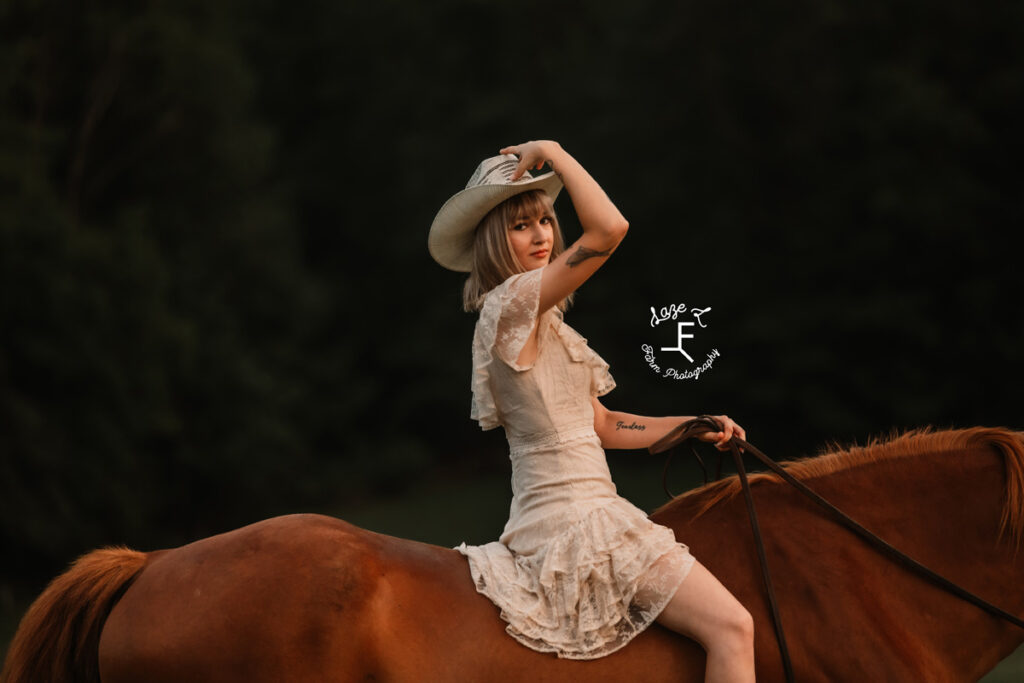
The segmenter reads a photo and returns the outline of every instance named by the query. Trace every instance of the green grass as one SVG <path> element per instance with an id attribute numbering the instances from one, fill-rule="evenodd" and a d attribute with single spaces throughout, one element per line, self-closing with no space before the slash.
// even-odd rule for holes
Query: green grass
<path id="1" fill-rule="evenodd" d="M 991 672 L 981 679 L 982 683 L 1021 683 L 1024 679 L 1024 644 L 1015 651 L 1015 652 L 1005 659 L 994 669 Z"/>
<path id="2" fill-rule="evenodd" d="M 500 534 L 508 517 L 511 494 L 509 475 L 500 473 L 485 476 L 428 480 L 401 495 L 356 506 L 341 506 L 328 512 L 358 526 L 377 532 L 450 547 L 464 541 L 471 544 L 480 544 L 496 540 Z M 665 502 L 666 498 L 661 489 L 661 460 L 656 458 L 622 454 L 610 456 L 610 465 L 619 493 L 642 509 L 650 511 Z M 673 486 L 681 491 L 698 483 L 686 477 L 686 468 L 681 464 L 673 469 Z"/>

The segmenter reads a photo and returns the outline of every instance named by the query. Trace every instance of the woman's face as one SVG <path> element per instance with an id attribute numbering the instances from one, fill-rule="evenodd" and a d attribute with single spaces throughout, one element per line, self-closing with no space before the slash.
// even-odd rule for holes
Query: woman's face
<path id="1" fill-rule="evenodd" d="M 542 267 L 549 262 L 554 240 L 554 217 L 549 211 L 541 209 L 540 213 L 531 216 L 524 208 L 522 213 L 512 221 L 508 228 L 508 233 L 512 249 L 520 264 L 527 270 L 533 270 Z"/>

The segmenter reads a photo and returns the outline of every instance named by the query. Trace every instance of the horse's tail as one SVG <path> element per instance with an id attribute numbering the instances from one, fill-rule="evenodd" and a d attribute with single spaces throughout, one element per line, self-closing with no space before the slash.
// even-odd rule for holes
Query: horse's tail
<path id="1" fill-rule="evenodd" d="M 94 551 L 80 558 L 63 574 L 54 579 L 26 612 L 9 647 L 0 678 L 0 683 L 17 683 L 63 681 L 99 683 L 98 647 L 101 631 L 109 613 L 145 564 L 146 554 L 125 548 L 107 548 Z"/>

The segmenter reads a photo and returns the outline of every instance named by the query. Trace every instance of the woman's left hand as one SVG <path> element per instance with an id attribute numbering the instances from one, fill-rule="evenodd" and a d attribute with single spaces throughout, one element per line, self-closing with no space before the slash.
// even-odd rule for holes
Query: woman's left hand
<path id="1" fill-rule="evenodd" d="M 711 416 L 722 425 L 722 430 L 718 432 L 708 432 L 703 434 L 698 437 L 700 440 L 713 443 L 716 448 L 723 451 L 728 449 L 728 443 L 733 436 L 746 440 L 745 430 L 728 416 L 724 415 Z"/>

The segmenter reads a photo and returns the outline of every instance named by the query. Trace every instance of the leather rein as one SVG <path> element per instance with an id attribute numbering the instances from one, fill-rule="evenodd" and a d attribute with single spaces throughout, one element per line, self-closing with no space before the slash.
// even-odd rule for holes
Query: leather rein
<path id="1" fill-rule="evenodd" d="M 1024 630 L 1024 620 L 988 602 L 942 576 L 903 553 L 861 525 L 795 478 L 780 465 L 743 439 L 735 437 L 728 441 L 747 507 L 773 623 L 787 682 L 792 683 L 795 679 L 771 578 L 757 515 L 742 457 L 744 451 L 755 457 L 766 467 L 826 511 L 839 523 L 857 535 L 881 553 L 947 591 L 989 613 Z M 666 483 L 673 448 L 705 433 L 722 431 L 721 423 L 709 416 L 700 416 L 679 425 L 648 448 L 649 452 L 656 454 L 669 451 L 663 473 L 663 486 L 670 497 Z M 707 470 L 699 455 L 693 450 L 696 457 L 707 478 Z M 721 478 L 721 458 L 718 465 L 718 478 Z"/>

